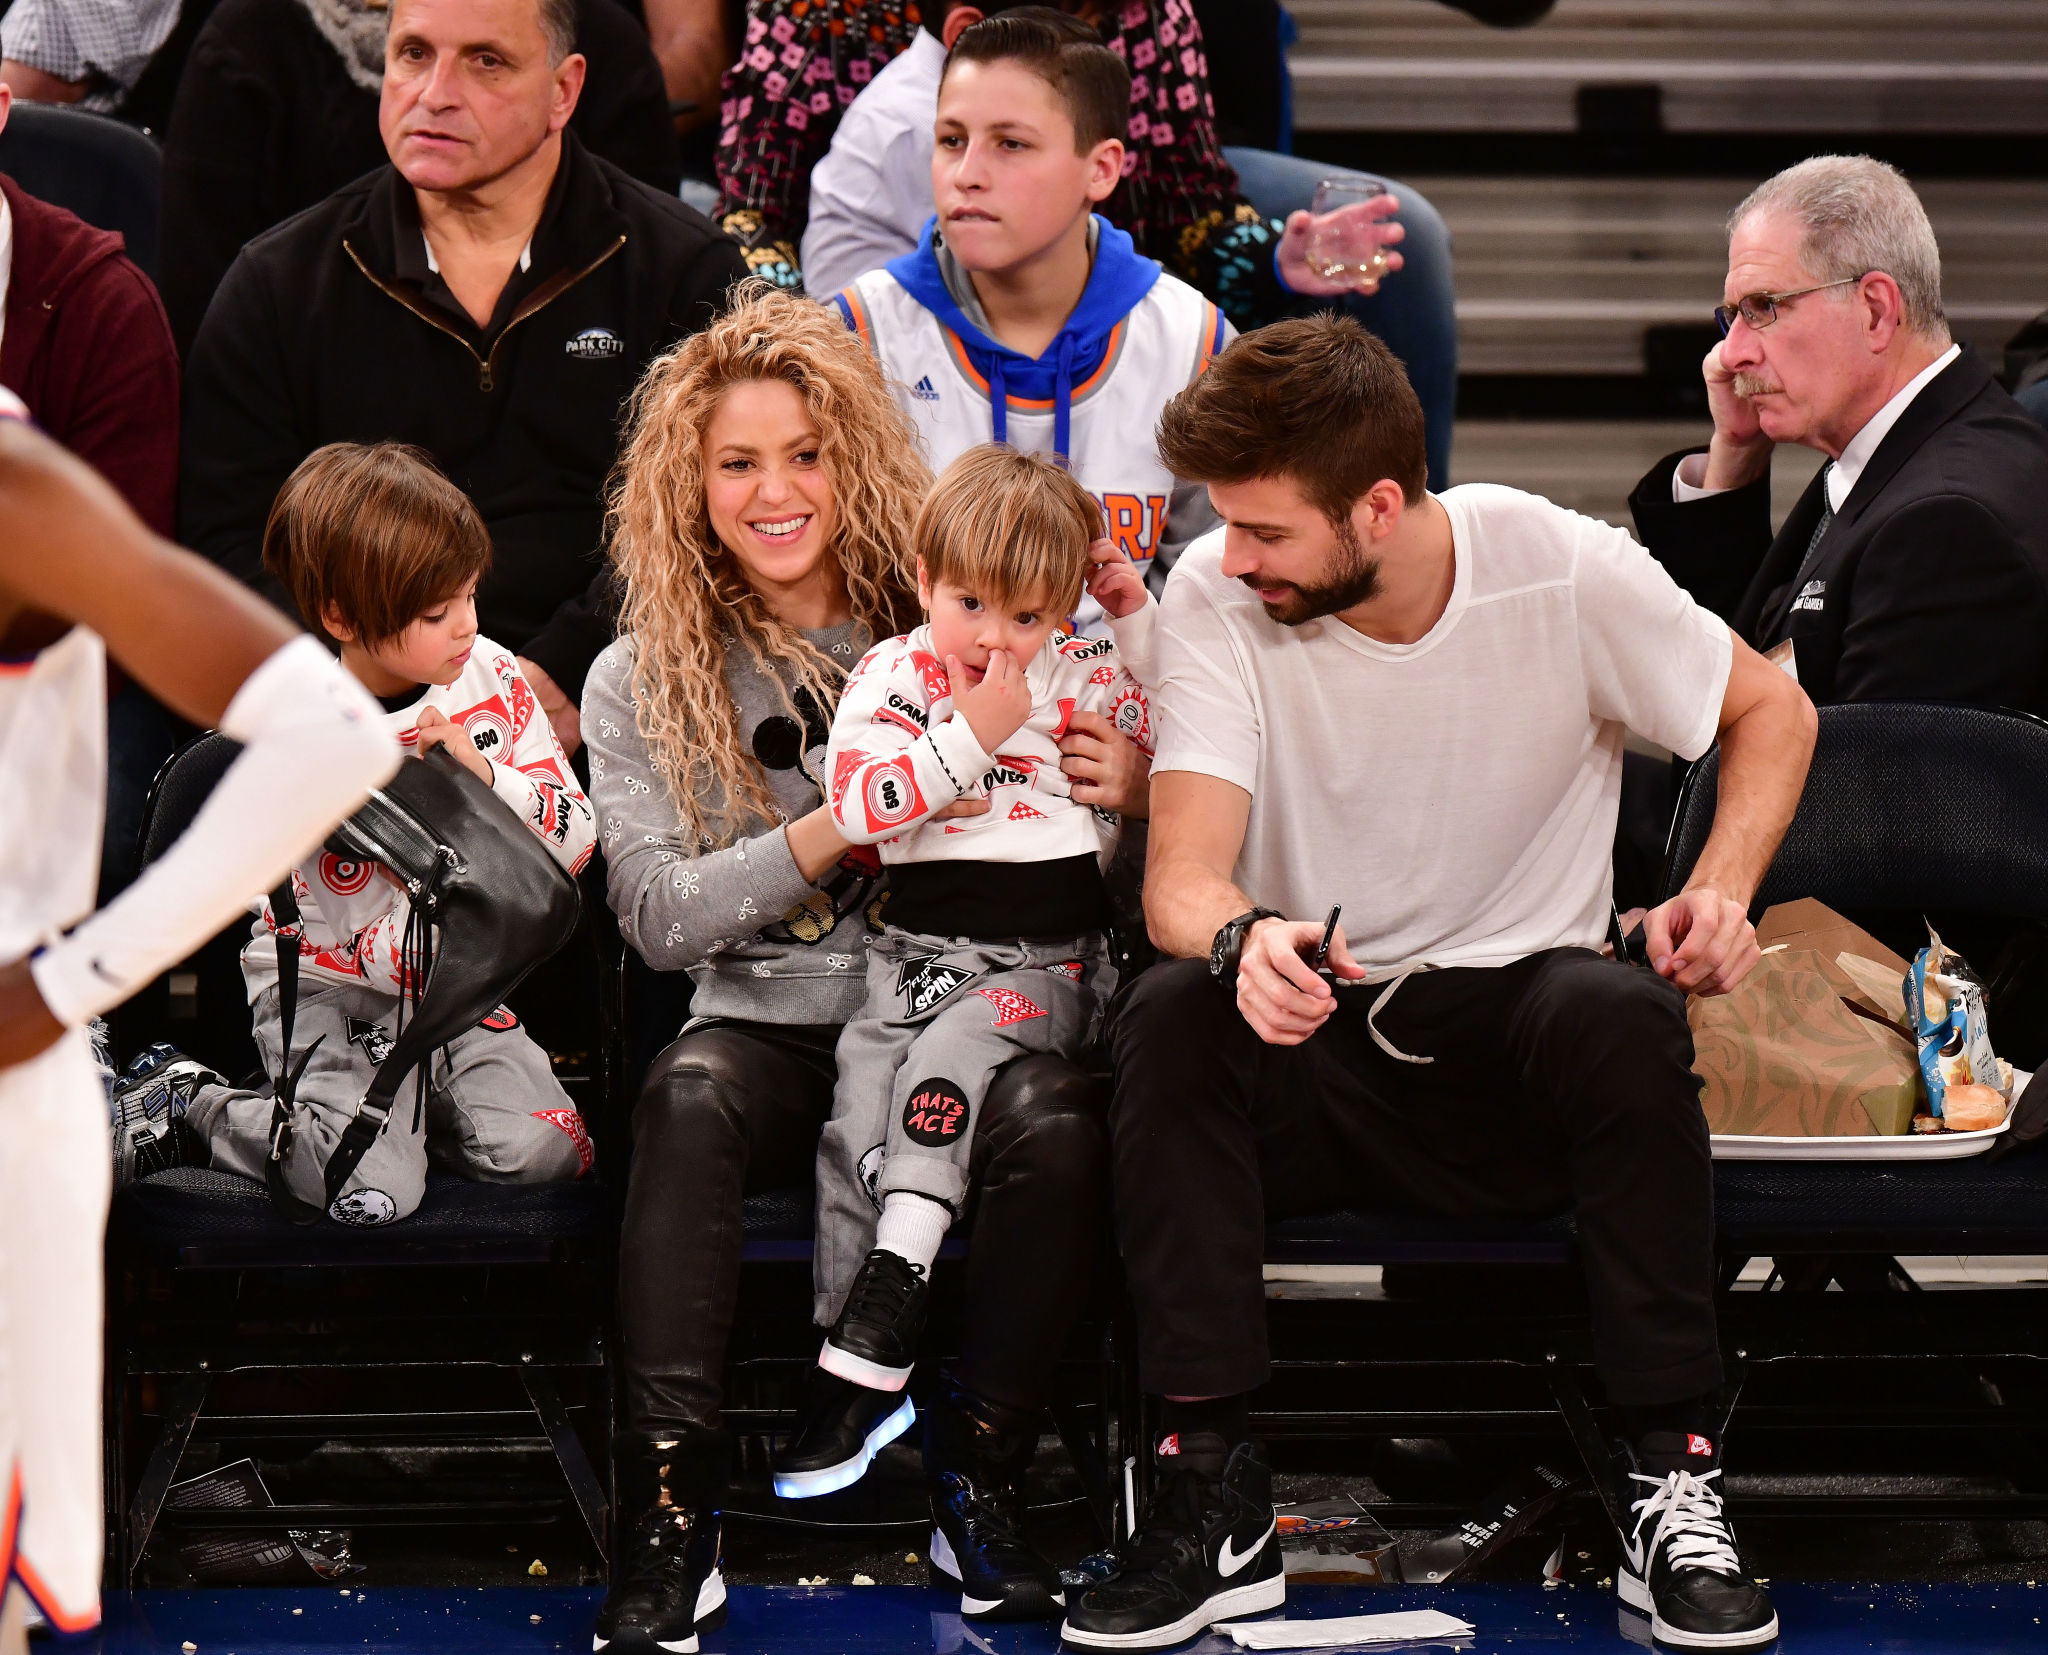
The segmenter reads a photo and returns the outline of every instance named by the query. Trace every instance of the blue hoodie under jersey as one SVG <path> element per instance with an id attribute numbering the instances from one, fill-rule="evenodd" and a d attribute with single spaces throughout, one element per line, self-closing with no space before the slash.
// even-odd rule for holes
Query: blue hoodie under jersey
<path id="1" fill-rule="evenodd" d="M 1054 403 L 1054 445 L 1060 456 L 1069 456 L 1072 386 L 1086 381 L 1104 359 L 1114 329 L 1147 295 L 1160 277 L 1160 266 L 1136 253 L 1130 235 L 1097 216 L 1095 257 L 1081 299 L 1042 355 L 1034 359 L 993 339 L 966 316 L 947 287 L 935 246 L 936 214 L 925 225 L 917 249 L 888 263 L 885 270 L 913 297 L 959 337 L 973 366 L 989 383 L 994 443 L 1006 442 L 1008 397 Z"/>

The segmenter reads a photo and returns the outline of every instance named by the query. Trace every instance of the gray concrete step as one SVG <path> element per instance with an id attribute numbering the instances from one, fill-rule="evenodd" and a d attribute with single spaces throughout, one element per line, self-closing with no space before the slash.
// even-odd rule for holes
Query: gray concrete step
<path id="1" fill-rule="evenodd" d="M 2048 8 L 2039 0 L 1561 0 L 1552 14 L 1525 30 L 1493 30 L 1433 0 L 1289 0 L 1301 34 L 1291 54 L 1298 124 L 1306 131 L 1572 131 L 1581 86 L 1625 84 L 1661 87 L 1663 127 L 1672 132 L 2048 134 Z"/>
<path id="2" fill-rule="evenodd" d="M 1660 324 L 1710 325 L 1725 271 L 1725 218 L 1755 180 L 1566 179 L 1419 177 L 1408 180 L 1436 205 L 1454 233 L 1461 371 L 1482 374 L 1633 374 L 1642 372 L 1644 330 Z M 1943 251 L 1945 302 L 1956 337 L 1994 353 L 2023 321 L 2048 306 L 2048 181 L 1933 181 L 1918 186 Z"/>

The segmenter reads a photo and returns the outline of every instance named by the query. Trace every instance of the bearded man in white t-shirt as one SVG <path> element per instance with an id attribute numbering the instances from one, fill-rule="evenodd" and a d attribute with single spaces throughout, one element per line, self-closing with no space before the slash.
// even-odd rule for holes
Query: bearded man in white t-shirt
<path id="1" fill-rule="evenodd" d="M 1070 1605 L 1066 1638 L 1087 1648 L 1161 1648 L 1220 1618 L 1277 1606 L 1285 1595 L 1265 1458 L 1247 1433 L 1247 1394 L 1269 1374 L 1261 1262 L 1267 1220 L 1364 1204 L 1519 1218 L 1575 1211 L 1598 1367 L 1615 1409 L 1622 1594 L 1667 1644 L 1724 1650 L 1761 1647 L 1777 1633 L 1770 1599 L 1745 1573 L 1725 1519 L 1707 1399 L 1722 1383 L 1713 1305 L 1712 1182 L 1684 996 L 1730 990 L 1759 958 L 1747 907 L 1799 799 L 1817 721 L 1801 689 L 1691 600 L 1625 532 L 1503 486 L 1425 491 L 1421 411 L 1398 362 L 1354 321 L 1320 316 L 1246 334 L 1166 408 L 1159 443 L 1175 474 L 1205 482 L 1225 527 L 1190 545 L 1168 583 L 1161 616 L 1146 917 L 1166 961 L 1135 982 L 1113 1025 L 1117 1224 L 1137 1317 L 1140 1381 L 1158 1400 L 1157 1497 L 1115 1574 Z M 1603 957 L 1624 732 L 1629 728 L 1691 759 L 1721 742 L 1719 801 L 1713 831 L 1687 889 L 1645 919 L 1648 969 Z"/>

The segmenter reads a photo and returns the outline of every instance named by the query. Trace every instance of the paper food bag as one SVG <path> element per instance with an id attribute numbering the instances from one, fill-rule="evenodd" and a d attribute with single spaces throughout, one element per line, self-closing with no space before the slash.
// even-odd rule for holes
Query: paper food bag
<path id="1" fill-rule="evenodd" d="M 1820 956 L 1823 968 L 1842 1000 L 1865 1015 L 1909 1030 L 1904 989 L 1910 962 L 1816 899 L 1809 898 L 1776 905 L 1768 909 L 1756 927 L 1759 946 L 1765 949 L 1809 950 Z"/>
<path id="2" fill-rule="evenodd" d="M 1703 1080 L 1702 1104 L 1712 1133 L 1788 1137 L 1902 1135 L 1909 1131 L 1921 1088 L 1913 1042 L 1898 1028 L 1851 1009 L 1837 985 L 1848 980 L 1834 959 L 1811 948 L 1789 948 L 1768 954 L 1735 991 L 1719 997 L 1693 996 L 1687 1005 L 1695 1046 L 1694 1070 Z"/>

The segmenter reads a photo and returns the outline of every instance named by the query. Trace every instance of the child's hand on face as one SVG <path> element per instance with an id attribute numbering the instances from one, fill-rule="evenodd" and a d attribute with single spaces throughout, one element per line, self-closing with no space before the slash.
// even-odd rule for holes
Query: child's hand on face
<path id="1" fill-rule="evenodd" d="M 489 786 L 493 778 L 490 764 L 477 749 L 467 732 L 436 708 L 429 706 L 421 709 L 417 722 L 417 756 L 423 758 L 434 747 L 443 746 L 467 769 Z"/>
<path id="2" fill-rule="evenodd" d="M 952 698 L 955 712 L 965 719 L 984 752 L 991 755 L 1028 719 L 1031 709 L 1031 693 L 1023 668 L 1015 664 L 1004 650 L 991 651 L 982 680 L 963 691 L 956 689 Z M 959 657 L 948 655 L 947 668 L 950 683 L 956 686 L 970 684 L 969 675 Z"/>
<path id="3" fill-rule="evenodd" d="M 1086 585 L 1087 591 L 1111 618 L 1121 620 L 1138 612 L 1150 599 L 1150 594 L 1129 555 L 1112 541 L 1106 538 L 1097 540 L 1088 548 L 1091 566 Z"/>

